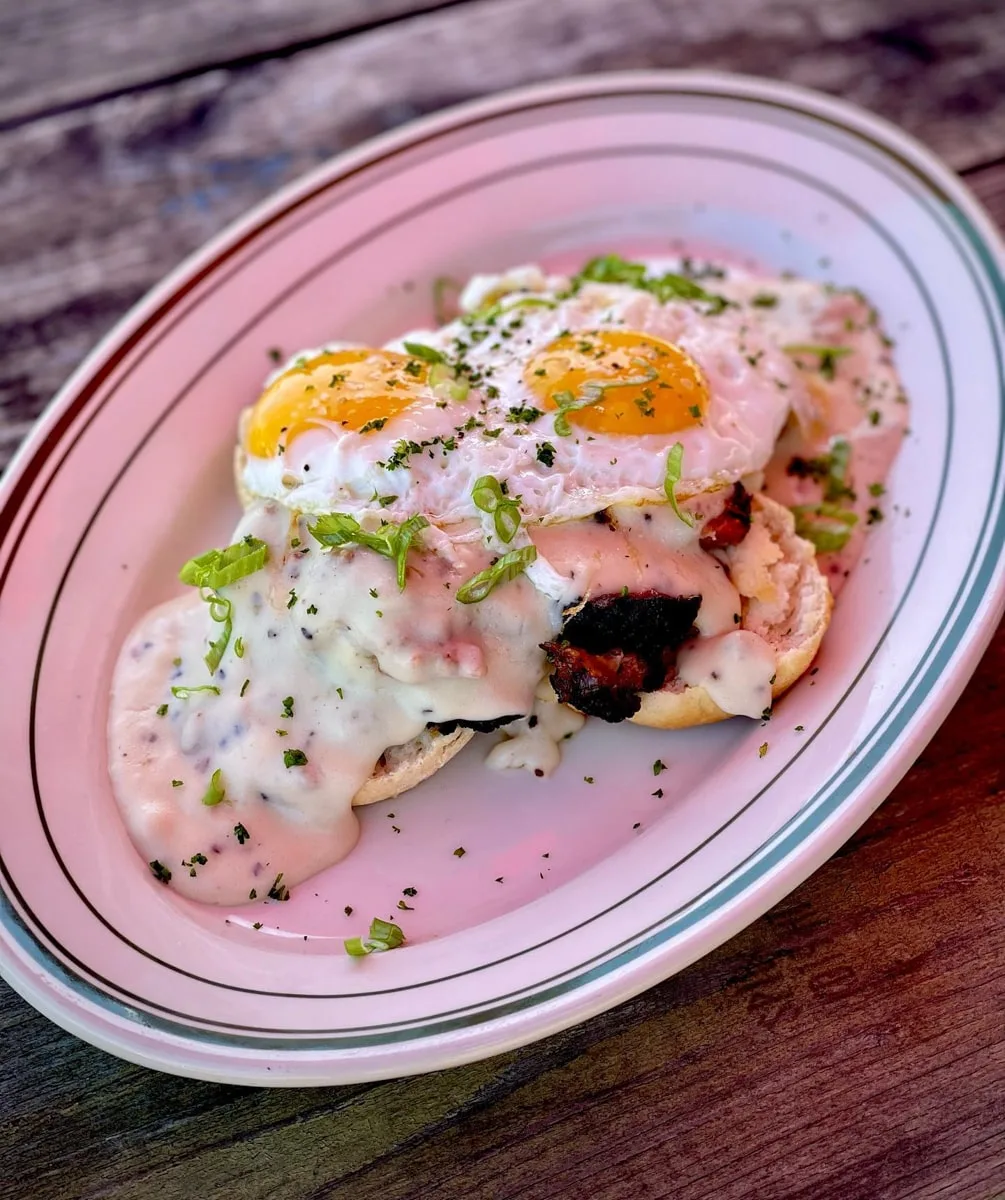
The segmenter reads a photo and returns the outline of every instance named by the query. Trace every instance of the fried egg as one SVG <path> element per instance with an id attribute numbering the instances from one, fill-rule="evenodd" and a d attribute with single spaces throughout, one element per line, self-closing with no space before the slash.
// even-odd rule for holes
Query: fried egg
<path id="1" fill-rule="evenodd" d="M 589 515 L 611 504 L 665 501 L 666 461 L 672 446 L 683 448 L 677 494 L 681 499 L 729 484 L 764 469 L 791 408 L 806 389 L 800 373 L 770 327 L 750 309 L 694 284 L 694 294 L 665 298 L 626 283 L 546 277 L 537 268 L 523 268 L 514 276 L 487 277 L 468 289 L 462 301 L 470 310 L 437 330 L 420 330 L 383 347 L 343 347 L 307 352 L 275 376 L 242 424 L 241 483 L 246 495 L 308 513 L 341 511 L 396 520 L 419 511 L 439 525 L 479 516 L 471 495 L 476 480 L 487 474 L 506 482 L 510 495 L 519 495 L 524 520 L 548 523 Z"/>

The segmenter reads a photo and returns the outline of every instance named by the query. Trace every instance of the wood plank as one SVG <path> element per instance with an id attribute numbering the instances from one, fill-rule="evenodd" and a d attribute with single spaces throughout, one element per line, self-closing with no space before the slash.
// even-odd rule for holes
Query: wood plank
<path id="1" fill-rule="evenodd" d="M 315 0 L 174 0 L 169 4 L 158 0 L 33 0 L 0 0 L 0 45 L 16 47 L 17 52 L 0 58 L 0 126 L 24 122 L 43 112 L 210 69 L 222 63 L 247 63 L 258 57 L 281 55 L 402 17 L 454 4 L 459 0 Z"/>
<path id="2" fill-rule="evenodd" d="M 772 71 L 870 105 L 923 137 L 960 169 L 1005 153 L 1005 27 L 982 0 L 888 0 L 881 10 L 856 0 L 834 0 L 822 11 L 814 0 L 760 0 L 692 5 L 689 0 L 640 0 L 628 7 L 597 0 L 473 0 L 467 4 L 241 70 L 212 71 L 164 88 L 120 97 L 29 123 L 0 135 L 0 470 L 34 418 L 86 352 L 124 310 L 192 250 L 253 204 L 326 157 L 366 137 L 455 100 L 565 72 L 632 66 L 709 66 Z"/>
<path id="3" fill-rule="evenodd" d="M 123 1064 L 64 1035 L 3 990 L 0 1030 L 26 1050 L 0 1061 L 0 1196 L 30 1195 L 37 1200 L 145 1200 L 150 1196 L 240 1196 L 245 1200 L 311 1196 L 331 1200 L 547 1200 L 660 1200 L 745 1200 L 752 1195 L 781 1200 L 990 1200 L 1005 1187 L 1005 930 L 1001 920 L 1005 826 L 1005 768 L 999 750 L 1004 734 L 1005 627 L 955 710 L 893 796 L 837 856 L 767 916 L 685 972 L 611 1012 L 517 1053 L 436 1075 L 350 1088 L 266 1092 L 182 1081 Z"/>

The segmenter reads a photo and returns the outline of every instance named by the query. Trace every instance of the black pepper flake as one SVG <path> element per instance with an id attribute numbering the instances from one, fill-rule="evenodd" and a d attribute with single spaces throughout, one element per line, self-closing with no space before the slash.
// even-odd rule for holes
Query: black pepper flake
<path id="1" fill-rule="evenodd" d="M 350 906 L 345 906 L 344 913 L 347 917 L 352 915 L 354 909 Z"/>
<path id="2" fill-rule="evenodd" d="M 250 837 L 249 833 L 242 823 L 239 823 L 234 826 L 233 832 L 240 845 L 244 845 L 245 843 Z"/>
<path id="3" fill-rule="evenodd" d="M 635 822 L 632 827 L 634 831 L 635 830 L 641 827 L 641 822 Z"/>
<path id="4" fill-rule="evenodd" d="M 661 787 L 655 790 L 651 795 L 657 798 L 663 798 L 664 792 Z"/>
<path id="5" fill-rule="evenodd" d="M 413 898 L 417 895 L 417 889 L 413 887 L 406 887 L 403 891 L 403 895 L 408 897 Z"/>
<path id="6" fill-rule="evenodd" d="M 249 900 L 253 900 L 257 899 L 257 890 L 254 888 L 252 888 L 249 893 Z"/>

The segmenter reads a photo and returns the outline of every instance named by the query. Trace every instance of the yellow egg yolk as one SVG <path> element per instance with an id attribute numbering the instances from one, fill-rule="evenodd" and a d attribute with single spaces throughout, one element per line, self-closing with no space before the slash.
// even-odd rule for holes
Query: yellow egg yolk
<path id="1" fill-rule="evenodd" d="M 280 452 L 306 429 L 325 422 L 353 432 L 368 433 L 381 428 L 391 418 L 427 394 L 427 363 L 390 350 L 361 348 L 335 351 L 314 356 L 284 371 L 268 387 L 253 408 L 245 434 L 246 450 L 255 457 L 270 457 Z"/>
<path id="2" fill-rule="evenodd" d="M 569 421 L 594 432 L 606 434 L 670 434 L 699 423 L 709 403 L 708 385 L 700 366 L 679 347 L 647 334 L 617 328 L 563 334 L 537 353 L 525 367 L 524 380 L 547 408 L 564 410 Z"/>

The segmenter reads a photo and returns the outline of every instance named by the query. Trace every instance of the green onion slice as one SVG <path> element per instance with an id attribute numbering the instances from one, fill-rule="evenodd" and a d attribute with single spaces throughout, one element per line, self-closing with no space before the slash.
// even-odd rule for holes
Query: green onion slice
<path id="1" fill-rule="evenodd" d="M 577 396 L 566 390 L 553 393 L 552 398 L 558 407 L 559 412 L 554 421 L 555 432 L 560 436 L 570 436 L 571 430 L 568 419 L 568 414 L 594 405 L 602 401 L 607 391 L 615 388 L 631 386 L 643 386 L 656 380 L 659 376 L 658 371 L 643 359 L 633 358 L 630 363 L 641 371 L 639 375 L 612 381 L 590 380 L 582 385 Z"/>
<path id="2" fill-rule="evenodd" d="M 505 487 L 494 476 L 486 475 L 476 480 L 472 490 L 472 501 L 479 510 L 492 515 L 496 533 L 500 540 L 507 544 L 512 541 L 521 524 L 521 518 L 518 499 L 512 498 L 506 494 Z"/>
<path id="3" fill-rule="evenodd" d="M 457 589 L 456 598 L 462 603 L 477 603 L 485 599 L 496 587 L 517 577 L 537 559 L 537 548 L 531 545 L 508 551 L 502 555 L 494 564 L 470 578 Z"/>
<path id="4" fill-rule="evenodd" d="M 395 561 L 397 570 L 397 581 L 399 590 L 404 590 L 406 581 L 406 561 L 408 552 L 416 535 L 430 524 L 422 514 L 414 515 L 399 525 L 384 523 L 374 532 L 365 531 L 356 519 L 345 513 L 331 513 L 319 516 L 314 524 L 308 526 L 310 534 L 321 544 L 332 548 L 336 548 L 351 544 L 361 545 Z"/>
<path id="5" fill-rule="evenodd" d="M 792 507 L 797 534 L 812 543 L 818 552 L 823 553 L 839 551 L 846 545 L 859 518 L 855 512 L 841 508 L 835 504 L 825 502 L 817 505 L 803 505 Z"/>
<path id="6" fill-rule="evenodd" d="M 384 952 L 401 946 L 406 938 L 400 927 L 393 923 L 374 918 L 371 923 L 368 936 L 365 940 L 357 937 L 344 940 L 345 952 L 351 956 L 358 957 L 377 952 Z"/>
<path id="7" fill-rule="evenodd" d="M 214 685 L 201 685 L 192 687 L 186 686 L 172 686 L 171 691 L 173 696 L 180 699 L 186 699 L 195 694 L 206 693 L 217 695 L 221 694 L 220 689 Z"/>
<path id="8" fill-rule="evenodd" d="M 434 348 L 421 343 L 407 341 L 403 343 L 405 352 L 413 357 L 430 364 L 446 363 L 445 356 L 439 351 Z"/>
<path id="9" fill-rule="evenodd" d="M 222 549 L 212 549 L 186 562 L 179 572 L 179 578 L 183 583 L 201 588 L 218 589 L 238 581 L 264 567 L 268 559 L 268 548 L 265 541 L 249 536 L 239 542 Z"/>
<path id="10" fill-rule="evenodd" d="M 225 799 L 226 791 L 225 786 L 222 781 L 222 774 L 221 769 L 216 769 L 212 774 L 206 791 L 202 798 L 202 803 L 210 808 L 218 805 Z"/>
<path id="11" fill-rule="evenodd" d="M 673 509 L 678 518 L 690 527 L 694 527 L 694 517 L 689 513 L 685 512 L 680 508 L 675 492 L 675 488 L 681 477 L 682 470 L 683 450 L 683 443 L 677 442 L 671 447 L 667 457 L 664 484 L 664 490 Z"/>

